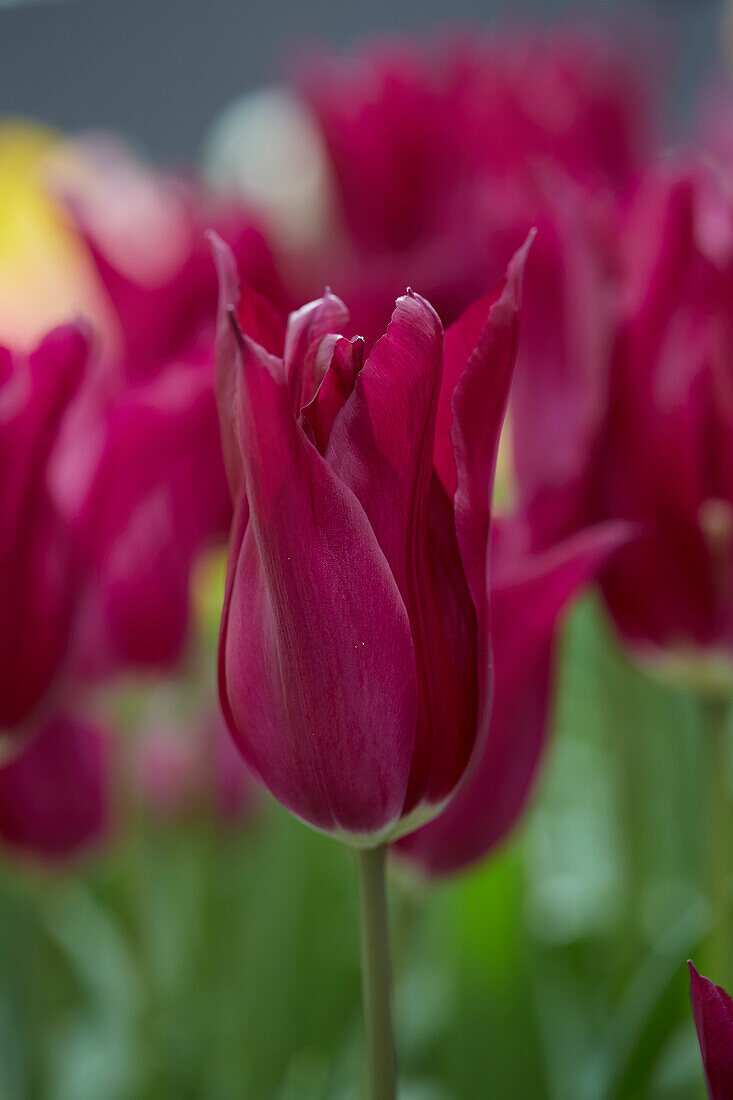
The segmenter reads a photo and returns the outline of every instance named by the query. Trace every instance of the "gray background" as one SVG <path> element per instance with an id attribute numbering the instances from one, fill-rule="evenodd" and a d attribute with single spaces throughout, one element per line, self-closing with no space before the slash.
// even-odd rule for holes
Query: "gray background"
<path id="1" fill-rule="evenodd" d="M 119 130 L 155 157 L 182 162 L 197 156 L 206 127 L 220 107 L 244 90 L 282 80 L 288 61 L 305 43 L 347 46 L 363 36 L 391 29 L 421 34 L 437 24 L 475 22 L 486 25 L 500 18 L 601 17 L 621 34 L 646 35 L 661 46 L 670 90 L 661 110 L 671 137 L 683 132 L 691 117 L 696 87 L 716 63 L 720 0 L 591 0 L 582 4 L 553 0 L 450 0 L 372 0 L 369 4 L 324 0 L 69 0 L 4 4 L 0 0 L 0 114 L 22 114 L 71 130 L 103 126 Z"/>

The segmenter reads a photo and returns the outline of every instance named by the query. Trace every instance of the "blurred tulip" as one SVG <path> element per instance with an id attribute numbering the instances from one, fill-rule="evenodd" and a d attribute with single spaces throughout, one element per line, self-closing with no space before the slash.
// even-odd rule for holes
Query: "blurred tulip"
<path id="1" fill-rule="evenodd" d="M 518 552 L 511 521 L 499 519 L 495 525 L 492 550 L 491 621 L 495 690 L 487 741 L 471 775 L 440 817 L 398 842 L 397 851 L 432 877 L 455 872 L 488 855 L 508 833 L 522 813 L 541 762 L 550 725 L 554 667 L 557 647 L 557 620 L 577 590 L 591 579 L 631 534 L 626 524 L 607 524 L 585 531 L 542 553 Z"/>
<path id="2" fill-rule="evenodd" d="M 446 324 L 503 274 L 496 266 L 510 235 L 512 249 L 521 244 L 528 224 L 537 224 L 546 205 L 543 178 L 567 178 L 578 195 L 623 194 L 649 145 L 649 110 L 640 73 L 606 38 L 573 30 L 555 33 L 454 36 L 424 47 L 401 41 L 387 42 L 350 59 L 317 56 L 301 75 L 300 92 L 318 120 L 330 157 L 345 230 L 344 238 L 320 247 L 331 280 L 353 305 L 352 319 L 369 344 L 381 332 L 391 301 L 408 279 L 419 281 Z M 309 266 L 319 278 L 319 256 Z"/>
<path id="3" fill-rule="evenodd" d="M 498 440 L 516 352 L 518 299 L 527 245 L 511 262 L 506 283 L 473 307 L 445 334 L 432 306 L 411 291 L 398 300 L 389 329 L 362 365 L 362 342 L 337 335 L 349 323 L 346 308 L 332 293 L 290 315 L 281 357 L 254 340 L 282 340 L 245 286 L 240 306 L 234 257 L 215 240 L 221 283 L 218 360 L 220 413 L 225 458 L 236 500 L 220 644 L 220 693 L 229 727 L 255 773 L 285 806 L 315 827 L 369 846 L 410 830 L 436 814 L 455 790 L 488 726 L 491 681 L 487 581 L 491 493 Z"/>
<path id="4" fill-rule="evenodd" d="M 249 818 L 253 812 L 258 799 L 257 787 L 217 710 L 201 716 L 196 727 L 160 726 L 143 733 L 139 744 L 138 778 L 145 800 L 155 814 L 162 818 L 178 818 L 192 812 L 208 810 L 226 825 L 234 826 Z"/>
<path id="5" fill-rule="evenodd" d="M 612 398 L 600 453 L 594 503 L 602 516 L 627 518 L 644 524 L 644 536 L 620 552 L 607 570 L 604 589 L 609 608 L 624 638 L 638 653 L 650 659 L 706 653 L 730 654 L 733 638 L 733 395 L 730 352 L 733 280 L 733 206 L 722 182 L 707 168 L 662 169 L 646 179 L 637 196 L 624 235 L 628 276 L 613 365 Z"/>
<path id="6" fill-rule="evenodd" d="M 228 239 L 248 280 L 281 303 L 278 279 L 268 246 L 246 211 L 216 204 L 195 184 L 152 171 L 112 139 L 97 137 L 75 143 L 76 157 L 57 170 L 53 184 L 74 216 L 106 293 L 113 321 L 102 333 L 92 381 L 76 408 L 73 424 L 65 434 L 55 473 L 68 514 L 81 526 L 85 541 L 87 582 L 77 658 L 82 673 L 99 679 L 124 669 L 163 669 L 175 666 L 185 652 L 190 622 L 189 577 L 196 558 L 213 543 L 224 543 L 231 521 L 231 504 L 222 461 L 214 388 L 214 341 L 217 292 L 216 272 L 202 231 L 206 220 Z"/>
<path id="7" fill-rule="evenodd" d="M 225 538 L 231 518 L 231 506 L 222 460 L 210 365 L 205 355 L 196 363 L 191 355 L 185 365 L 169 367 L 150 382 L 127 388 L 102 412 L 104 439 L 84 508 L 84 524 L 93 579 L 82 619 L 79 659 L 85 672 L 109 673 L 118 668 L 166 668 L 176 663 L 183 654 L 190 622 L 189 576 L 197 555 L 209 545 Z"/>
<path id="8" fill-rule="evenodd" d="M 98 728 L 64 714 L 56 714 L 46 720 L 11 759 L 0 767 L 0 842 L 21 853 L 51 860 L 68 858 L 102 839 L 110 825 L 109 748 L 105 735 Z"/>
<path id="9" fill-rule="evenodd" d="M 87 336 L 75 325 L 53 330 L 27 358 L 0 348 L 0 730 L 24 723 L 47 696 L 66 657 L 80 576 L 74 533 L 62 515 L 49 483 L 49 468 L 64 418 L 85 369 L 88 353 Z"/>
<path id="10" fill-rule="evenodd" d="M 698 973 L 693 964 L 689 962 L 692 1007 L 704 1068 L 708 1092 L 710 1100 L 728 1100 L 733 1094 L 733 1002 L 725 990 Z"/>

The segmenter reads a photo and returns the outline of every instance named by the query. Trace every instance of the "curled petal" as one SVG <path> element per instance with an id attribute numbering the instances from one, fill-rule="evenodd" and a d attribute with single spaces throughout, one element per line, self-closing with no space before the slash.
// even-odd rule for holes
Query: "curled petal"
<path id="1" fill-rule="evenodd" d="M 329 360 L 317 354 L 321 343 L 328 334 L 338 334 L 344 331 L 349 321 L 348 311 L 344 303 L 327 289 L 322 298 L 309 303 L 290 315 L 288 320 L 285 339 L 284 360 L 286 375 L 296 413 L 311 403 L 329 366 Z"/>

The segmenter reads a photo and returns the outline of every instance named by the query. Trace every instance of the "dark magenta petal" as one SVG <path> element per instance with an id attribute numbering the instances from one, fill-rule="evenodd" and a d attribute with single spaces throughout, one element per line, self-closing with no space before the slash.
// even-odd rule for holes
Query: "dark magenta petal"
<path id="1" fill-rule="evenodd" d="M 733 1002 L 725 990 L 698 973 L 693 964 L 689 962 L 691 998 L 694 1017 L 710 1100 L 728 1100 L 733 1094 Z"/>
<path id="2" fill-rule="evenodd" d="M 418 296 L 410 293 L 399 299 L 386 335 L 378 340 L 355 383 L 353 393 L 333 424 L 326 460 L 360 500 L 399 587 L 409 615 L 417 662 L 420 703 L 417 736 L 405 809 L 407 813 L 422 801 L 438 802 L 453 789 L 465 766 L 475 738 L 474 646 L 475 624 L 457 552 L 450 501 L 439 502 L 440 486 L 433 487 L 434 430 L 443 359 L 442 326 L 431 306 Z M 431 539 L 431 508 L 442 530 Z M 445 549 L 445 559 L 440 561 L 436 553 L 438 538 Z"/>
<path id="3" fill-rule="evenodd" d="M 109 827 L 110 793 L 109 784 L 110 766 L 108 741 L 101 731 L 94 726 L 66 715 L 55 715 L 30 737 L 14 757 L 0 767 L 0 841 L 21 852 L 47 859 L 67 858 L 101 840 Z"/>
<path id="4" fill-rule="evenodd" d="M 249 520 L 238 516 L 230 549 L 232 559 L 222 627 L 220 668 L 223 710 L 246 759 L 275 796 L 293 812 L 317 828 L 371 836 L 390 826 L 401 815 L 415 736 L 417 696 L 414 655 L 407 614 L 391 572 L 363 510 L 353 493 L 340 481 L 303 432 L 294 413 L 283 364 L 240 333 L 239 419 Z"/>
<path id="5" fill-rule="evenodd" d="M 626 524 L 607 524 L 580 534 L 542 554 L 525 554 L 523 560 L 512 557 L 498 567 L 491 595 L 492 639 L 495 668 L 493 705 L 488 736 L 474 771 L 441 815 L 431 823 L 397 843 L 399 852 L 433 876 L 454 872 L 486 856 L 503 839 L 522 813 L 541 761 L 549 727 L 555 637 L 557 618 L 577 590 L 591 579 L 614 552 L 631 536 Z"/>
<path id="6" fill-rule="evenodd" d="M 516 356 L 518 335 L 518 316 L 523 268 L 532 238 L 531 234 L 509 265 L 506 282 L 499 297 L 489 309 L 488 317 L 451 398 L 452 423 L 451 434 L 457 479 L 455 498 L 455 523 L 459 552 L 476 615 L 478 635 L 478 682 L 479 686 L 477 744 L 481 744 L 488 728 L 491 692 L 491 671 L 489 605 L 489 542 L 491 518 L 491 502 L 498 445 Z"/>
<path id="7" fill-rule="evenodd" d="M 27 719 L 49 689 L 65 658 L 79 579 L 78 556 L 74 536 L 49 488 L 49 466 L 61 427 L 84 370 L 88 353 L 88 341 L 80 329 L 70 326 L 53 331 L 26 360 L 5 355 L 4 383 L 0 388 L 0 629 L 0 728 L 11 727 Z"/>

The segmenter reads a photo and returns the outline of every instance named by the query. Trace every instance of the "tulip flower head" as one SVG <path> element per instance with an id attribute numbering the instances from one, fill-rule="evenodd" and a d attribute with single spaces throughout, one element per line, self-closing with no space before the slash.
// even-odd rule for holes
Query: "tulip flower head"
<path id="1" fill-rule="evenodd" d="M 291 314 L 284 332 L 245 286 L 240 300 L 233 257 L 221 242 L 213 240 L 220 276 L 217 383 L 225 460 L 235 503 L 220 641 L 220 695 L 225 716 L 245 759 L 278 800 L 311 826 L 368 847 L 412 830 L 439 812 L 454 792 L 487 732 L 491 698 L 488 578 L 490 505 L 497 446 L 516 353 L 521 275 L 529 241 L 510 263 L 506 281 L 445 332 L 431 304 L 411 291 L 398 300 L 388 330 L 364 360 L 362 341 L 341 336 L 349 321 L 345 305 L 331 293 Z"/>
<path id="2" fill-rule="evenodd" d="M 79 577 L 75 538 L 54 496 L 48 475 L 53 453 L 63 421 L 87 363 L 88 343 L 85 334 L 74 325 L 53 330 L 29 356 L 19 356 L 0 348 L 0 731 L 25 722 L 46 698 L 64 662 L 70 637 Z"/>
<path id="3" fill-rule="evenodd" d="M 693 964 L 689 962 L 691 1001 L 710 1100 L 728 1100 L 733 1094 L 733 1002 L 725 990 L 697 972 Z"/>
<path id="4" fill-rule="evenodd" d="M 595 499 L 606 516 L 621 516 L 641 523 L 644 534 L 615 558 L 608 571 L 603 591 L 620 632 L 634 650 L 650 660 L 675 658 L 712 659 L 730 655 L 733 645 L 733 397 L 730 345 L 733 274 L 733 207 L 712 170 L 695 168 L 654 173 L 641 186 L 626 231 L 629 276 L 614 355 L 611 404 L 603 439 Z"/>

